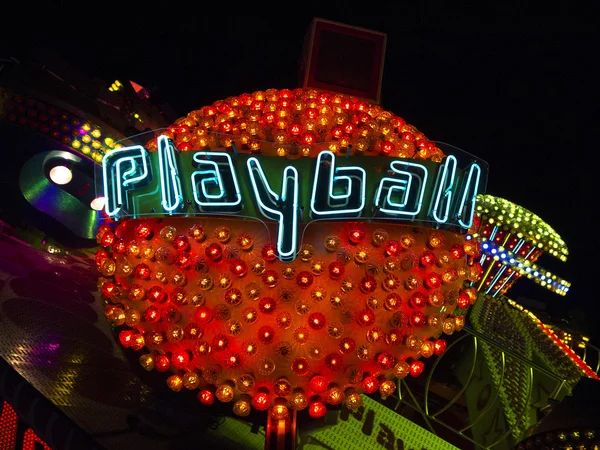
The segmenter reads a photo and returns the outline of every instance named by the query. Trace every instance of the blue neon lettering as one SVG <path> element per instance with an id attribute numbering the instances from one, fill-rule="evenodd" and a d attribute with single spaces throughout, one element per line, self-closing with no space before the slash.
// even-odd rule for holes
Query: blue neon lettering
<path id="1" fill-rule="evenodd" d="M 181 184 L 177 164 L 176 149 L 172 141 L 163 135 L 158 138 L 159 173 L 160 175 L 161 197 L 161 204 L 163 208 L 167 213 L 171 214 L 175 211 L 183 206 L 183 198 Z"/>
<path id="2" fill-rule="evenodd" d="M 105 211 L 109 217 L 117 219 L 123 215 L 129 213 L 128 206 L 129 201 L 128 196 L 128 191 L 146 184 L 151 178 L 149 158 L 148 153 L 144 147 L 138 145 L 115 150 L 106 155 L 102 162 L 103 184 L 104 196 L 106 200 Z M 123 165 L 129 165 L 128 170 L 123 170 Z"/>
<path id="3" fill-rule="evenodd" d="M 265 217 L 278 222 L 277 245 L 278 257 L 283 261 L 290 261 L 295 258 L 297 246 L 297 236 L 299 217 L 299 174 L 293 166 L 288 166 L 284 169 L 283 174 L 281 197 L 273 191 L 266 178 L 260 162 L 257 158 L 251 157 L 247 161 L 248 172 L 255 197 L 260 211 Z"/>
<path id="4" fill-rule="evenodd" d="M 467 179 L 462 188 L 462 194 L 460 203 L 458 207 L 456 216 L 460 225 L 464 228 L 469 229 L 473 223 L 473 217 L 475 213 L 476 203 L 476 199 L 479 189 L 481 174 L 481 168 L 477 163 L 473 163 L 470 167 L 468 172 Z"/>
<path id="5" fill-rule="evenodd" d="M 312 218 L 320 218 L 329 216 L 344 217 L 359 217 L 365 206 L 366 196 L 365 192 L 366 186 L 366 171 L 358 166 L 342 167 L 336 167 L 336 157 L 331 151 L 322 151 L 317 157 L 310 206 Z M 326 183 L 327 191 L 319 191 L 318 186 L 323 186 Z"/>
<path id="6" fill-rule="evenodd" d="M 193 157 L 193 162 L 198 169 L 191 174 L 191 181 L 194 200 L 198 208 L 202 212 L 236 213 L 241 211 L 242 207 L 242 198 L 234 166 L 230 155 L 222 152 L 196 152 Z"/>
<path id="7" fill-rule="evenodd" d="M 421 211 L 428 175 L 428 171 L 426 167 L 420 164 L 413 163 L 402 161 L 394 161 L 389 165 L 394 177 L 385 177 L 381 179 L 375 195 L 374 205 L 376 215 L 391 216 L 406 216 L 413 217 L 418 215 Z M 400 197 L 399 201 L 394 199 Z"/>
<path id="8" fill-rule="evenodd" d="M 450 154 L 446 159 L 441 171 L 438 172 L 438 177 L 436 189 L 436 193 L 434 197 L 433 206 L 431 212 L 432 217 L 439 223 L 444 223 L 448 220 L 450 208 L 452 201 L 452 192 L 456 172 L 457 162 L 456 158 Z M 440 215 L 440 209 L 444 210 Z"/>

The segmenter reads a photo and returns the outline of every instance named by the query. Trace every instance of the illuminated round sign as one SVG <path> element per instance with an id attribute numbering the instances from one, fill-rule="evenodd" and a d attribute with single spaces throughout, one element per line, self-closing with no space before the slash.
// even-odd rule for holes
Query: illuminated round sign
<path id="1" fill-rule="evenodd" d="M 200 403 L 231 402 L 235 413 L 243 417 L 256 408 L 283 417 L 289 408 L 306 409 L 310 417 L 321 417 L 328 407 L 345 403 L 351 410 L 361 406 L 361 393 L 392 395 L 397 377 L 418 376 L 424 369 L 423 359 L 444 353 L 445 338 L 464 326 L 464 312 L 477 298 L 471 283 L 480 278 L 479 243 L 466 238 L 475 213 L 475 197 L 484 188 L 487 165 L 471 155 L 432 143 L 417 129 L 391 113 L 354 98 L 321 91 L 299 89 L 243 94 L 191 113 L 146 146 L 124 147 L 105 156 L 102 166 L 104 213 L 110 220 L 100 228 L 96 239 L 104 248 L 96 256 L 107 317 L 121 329 L 119 338 L 123 346 L 140 351 L 140 363 L 146 369 L 169 373 L 165 380 L 172 390 L 196 390 Z"/>

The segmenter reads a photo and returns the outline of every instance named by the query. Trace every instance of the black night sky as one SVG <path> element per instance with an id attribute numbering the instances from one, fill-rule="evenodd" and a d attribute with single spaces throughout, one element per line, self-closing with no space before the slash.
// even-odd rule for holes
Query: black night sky
<path id="1" fill-rule="evenodd" d="M 49 47 L 90 74 L 111 82 L 115 79 L 131 79 L 147 87 L 158 87 L 156 95 L 173 106 L 179 116 L 228 96 L 259 90 L 299 87 L 298 66 L 305 34 L 313 16 L 387 33 L 387 43 L 381 105 L 413 124 L 431 139 L 449 143 L 485 159 L 490 165 L 487 192 L 514 202 L 534 212 L 553 227 L 567 243 L 571 254 L 566 264 L 545 255 L 537 263 L 573 283 L 572 290 L 563 298 L 523 278 L 509 294 L 513 299 L 521 295 L 545 301 L 553 315 L 580 308 L 587 313 L 585 328 L 594 336 L 596 307 L 598 243 L 595 207 L 597 150 L 593 112 L 597 106 L 596 45 L 598 38 L 593 22 L 596 16 L 576 2 L 532 8 L 528 2 L 505 2 L 484 8 L 463 2 L 441 3 L 425 2 L 397 2 L 364 4 L 360 9 L 345 3 L 328 11 L 302 3 L 264 7 L 254 3 L 255 16 L 230 16 L 233 6 L 210 12 L 202 2 L 194 6 L 163 3 L 158 10 L 148 3 L 138 8 L 124 8 L 119 2 L 105 3 L 87 12 L 62 2 L 34 20 L 30 18 L 27 32 L 22 30 L 23 22 L 13 25 L 22 31 L 13 41 L 24 55 L 33 47 Z M 279 15 L 266 15 L 275 10 Z"/>

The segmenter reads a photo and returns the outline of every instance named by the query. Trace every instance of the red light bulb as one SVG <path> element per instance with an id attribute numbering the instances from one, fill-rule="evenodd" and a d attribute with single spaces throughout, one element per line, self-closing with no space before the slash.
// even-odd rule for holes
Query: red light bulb
<path id="1" fill-rule="evenodd" d="M 225 120 L 219 124 L 219 128 L 220 132 L 225 133 L 230 133 L 232 130 L 232 122 L 229 120 Z"/>
<path id="2" fill-rule="evenodd" d="M 323 402 L 319 401 L 314 401 L 309 405 L 308 412 L 311 418 L 318 418 L 322 417 L 326 414 L 327 410 L 326 406 Z"/>
<path id="3" fill-rule="evenodd" d="M 401 135 L 403 140 L 407 141 L 412 142 L 415 140 L 415 135 L 409 132 L 403 132 Z"/>
<path id="4" fill-rule="evenodd" d="M 384 255 L 388 257 L 396 256 L 400 253 L 402 248 L 400 242 L 396 240 L 389 240 L 384 243 Z"/>
<path id="5" fill-rule="evenodd" d="M 421 327 L 425 324 L 426 320 L 426 316 L 420 311 L 415 311 L 411 314 L 410 318 L 410 322 L 411 326 L 416 327 Z"/>
<path id="6" fill-rule="evenodd" d="M 174 353 L 173 354 L 171 358 L 171 362 L 174 367 L 178 369 L 184 369 L 188 366 L 190 359 L 189 353 L 186 351 L 183 351 Z"/>
<path id="7" fill-rule="evenodd" d="M 106 251 L 102 249 L 101 249 L 97 251 L 95 257 L 95 262 L 97 266 L 101 266 L 102 262 L 107 259 L 109 258 L 109 253 Z"/>
<path id="8" fill-rule="evenodd" d="M 343 364 L 343 362 L 342 357 L 338 354 L 333 353 L 326 356 L 325 361 L 326 366 L 332 371 L 336 371 L 342 368 Z"/>
<path id="9" fill-rule="evenodd" d="M 173 241 L 173 245 L 176 249 L 180 251 L 184 251 L 189 249 L 189 243 L 187 237 L 184 235 L 178 235 Z"/>
<path id="10" fill-rule="evenodd" d="M 150 306 L 144 311 L 143 316 L 144 320 L 147 322 L 152 323 L 157 323 L 161 316 L 160 312 L 158 308 L 154 306 Z"/>
<path id="11" fill-rule="evenodd" d="M 421 361 L 413 361 L 410 365 L 409 371 L 411 376 L 416 377 L 420 375 L 423 371 L 425 366 L 423 362 Z"/>
<path id="12" fill-rule="evenodd" d="M 434 266 L 436 262 L 436 258 L 434 253 L 428 250 L 425 250 L 420 256 L 419 260 L 420 264 L 424 267 Z"/>
<path id="13" fill-rule="evenodd" d="M 217 243 L 213 243 L 211 244 L 210 244 L 206 247 L 205 252 L 206 257 L 213 261 L 219 261 L 222 257 L 223 251 L 221 245 Z"/>
<path id="14" fill-rule="evenodd" d="M 276 303 L 274 299 L 270 297 L 264 297 L 259 300 L 258 304 L 259 310 L 265 314 L 270 314 L 274 312 L 276 308 Z"/>
<path id="15" fill-rule="evenodd" d="M 151 271 L 149 266 L 145 263 L 141 263 L 136 266 L 134 272 L 134 277 L 140 279 L 145 280 L 149 279 L 151 275 Z"/>
<path id="16" fill-rule="evenodd" d="M 327 104 L 331 101 L 332 95 L 329 93 L 325 92 L 318 94 L 318 100 L 321 105 L 323 105 Z"/>
<path id="17" fill-rule="evenodd" d="M 241 358 L 239 354 L 238 353 L 228 352 L 224 357 L 224 366 L 229 369 L 234 369 L 240 366 L 241 362 Z"/>
<path id="18" fill-rule="evenodd" d="M 240 259 L 235 259 L 230 265 L 230 272 L 234 275 L 240 277 L 242 277 L 246 275 L 248 271 L 248 264 L 242 260 Z"/>
<path id="19" fill-rule="evenodd" d="M 409 299 L 409 303 L 412 308 L 423 308 L 426 306 L 427 302 L 427 296 L 421 292 L 414 292 Z"/>
<path id="20" fill-rule="evenodd" d="M 266 244 L 261 251 L 262 256 L 266 261 L 271 262 L 275 261 L 277 258 L 275 245 L 271 244 Z"/>
<path id="21" fill-rule="evenodd" d="M 324 376 L 320 375 L 316 375 L 311 378 L 311 379 L 309 383 L 309 387 L 313 392 L 317 393 L 321 393 L 326 391 L 327 390 L 328 382 L 326 378 Z"/>
<path id="22" fill-rule="evenodd" d="M 363 391 L 367 394 L 371 394 L 378 390 L 379 386 L 379 382 L 377 378 L 372 375 L 368 375 L 370 376 L 365 377 L 362 382 L 362 387 Z"/>
<path id="23" fill-rule="evenodd" d="M 332 136 L 337 139 L 340 139 L 344 134 L 344 130 L 342 126 L 337 125 L 333 127 L 332 126 L 331 132 Z"/>
<path id="24" fill-rule="evenodd" d="M 391 354 L 386 352 L 381 352 L 377 357 L 377 363 L 381 369 L 386 370 L 390 369 L 394 366 L 395 362 L 395 358 Z"/>
<path id="25" fill-rule="evenodd" d="M 400 308 L 402 301 L 402 300 L 399 294 L 395 293 L 391 293 L 386 296 L 386 297 L 384 301 L 384 305 L 386 309 L 390 310 L 394 310 Z"/>
<path id="26" fill-rule="evenodd" d="M 145 223 L 140 223 L 142 224 L 137 225 L 135 229 L 135 233 L 137 237 L 141 238 L 146 239 L 150 238 L 152 231 L 149 225 Z"/>
<path id="27" fill-rule="evenodd" d="M 314 119 L 318 117 L 319 113 L 317 109 L 315 108 L 307 108 L 304 110 L 304 114 L 307 118 L 312 119 Z"/>
<path id="28" fill-rule="evenodd" d="M 356 348 L 356 343 L 354 339 L 350 337 L 345 337 L 340 340 L 339 347 L 339 349 L 342 354 L 349 354 L 353 352 Z"/>
<path id="29" fill-rule="evenodd" d="M 264 107 L 264 102 L 259 100 L 254 100 L 251 104 L 250 106 L 252 110 L 257 111 L 262 111 Z"/>
<path id="30" fill-rule="evenodd" d="M 469 295 L 465 292 L 464 291 L 459 294 L 459 297 L 457 303 L 459 307 L 459 308 L 464 309 L 468 308 L 470 304 L 470 299 Z"/>
<path id="31" fill-rule="evenodd" d="M 115 240 L 115 236 L 113 232 L 112 231 L 108 231 L 103 234 L 103 235 L 101 239 L 101 245 L 105 247 L 109 247 L 113 244 Z"/>
<path id="32" fill-rule="evenodd" d="M 111 298 L 111 296 L 117 292 L 118 292 L 118 290 L 117 286 L 113 283 L 109 282 L 105 282 L 102 287 L 101 289 L 101 293 L 104 298 Z"/>
<path id="33" fill-rule="evenodd" d="M 303 133 L 300 139 L 300 141 L 304 144 L 310 145 L 316 143 L 318 139 L 318 135 L 316 133 L 308 131 L 308 132 Z"/>
<path id="34" fill-rule="evenodd" d="M 198 398 L 200 402 L 204 405 L 212 405 L 214 402 L 215 397 L 213 392 L 211 390 L 207 389 L 202 389 L 198 394 Z"/>
<path id="35" fill-rule="evenodd" d="M 122 345 L 126 348 L 128 348 L 132 345 L 133 341 L 134 332 L 130 330 L 124 330 L 119 333 L 119 340 Z"/>
<path id="36" fill-rule="evenodd" d="M 385 155 L 389 155 L 395 150 L 395 146 L 392 142 L 386 141 L 382 141 L 381 144 L 381 152 Z"/>
<path id="37" fill-rule="evenodd" d="M 151 302 L 163 302 L 166 298 L 166 296 L 164 290 L 159 286 L 153 286 L 148 290 L 146 294 L 146 298 Z"/>
<path id="38" fill-rule="evenodd" d="M 450 253 L 453 259 L 461 259 L 465 257 L 465 252 L 462 244 L 455 244 L 450 247 Z"/>
<path id="39" fill-rule="evenodd" d="M 360 229 L 354 229 L 349 232 L 348 236 L 348 240 L 353 244 L 357 244 L 362 241 L 365 237 L 366 234 L 364 230 Z"/>
<path id="40" fill-rule="evenodd" d="M 258 331 L 258 339 L 264 344 L 268 344 L 272 343 L 275 337 L 275 330 L 270 326 L 262 326 Z"/>
<path id="41" fill-rule="evenodd" d="M 125 253 L 127 250 L 127 245 L 124 240 L 120 239 L 118 240 L 117 240 L 113 246 L 113 251 L 116 253 Z"/>
<path id="42" fill-rule="evenodd" d="M 170 366 L 170 361 L 169 359 L 166 355 L 160 354 L 155 357 L 154 363 L 155 361 L 155 367 L 158 372 L 164 372 L 168 370 Z"/>
<path id="43" fill-rule="evenodd" d="M 291 392 L 291 385 L 288 379 L 284 377 L 278 379 L 275 383 L 274 388 L 274 394 L 279 397 L 284 397 L 290 394 Z"/>
<path id="44" fill-rule="evenodd" d="M 307 359 L 302 357 L 301 357 L 294 359 L 291 365 L 291 370 L 297 375 L 301 376 L 305 375 L 309 372 L 310 368 L 310 365 Z"/>
<path id="45" fill-rule="evenodd" d="M 257 410 L 262 411 L 266 411 L 270 406 L 270 397 L 268 393 L 266 392 L 259 392 L 253 397 L 252 402 L 252 406 Z"/>
<path id="46" fill-rule="evenodd" d="M 308 321 L 310 327 L 315 330 L 319 330 L 326 326 L 326 318 L 322 313 L 316 312 L 315 313 L 311 313 L 309 316 Z"/>
<path id="47" fill-rule="evenodd" d="M 229 344 L 228 337 L 222 334 L 218 334 L 213 337 L 211 344 L 211 346 L 216 352 L 220 352 L 223 351 L 228 348 Z"/>
<path id="48" fill-rule="evenodd" d="M 374 276 L 369 275 L 367 276 L 366 276 L 361 280 L 359 285 L 360 287 L 361 292 L 367 294 L 367 293 L 371 293 L 375 291 L 377 287 L 377 282 Z"/>
<path id="49" fill-rule="evenodd" d="M 301 134 L 302 128 L 301 124 L 297 123 L 293 123 L 289 125 L 288 129 L 289 133 L 293 136 L 297 136 Z"/>
<path id="50" fill-rule="evenodd" d="M 261 278 L 263 283 L 267 286 L 272 288 L 276 286 L 279 281 L 279 276 L 276 270 L 266 270 L 263 274 Z"/>
<path id="51" fill-rule="evenodd" d="M 436 289 L 440 287 L 442 283 L 443 279 L 441 275 L 440 274 L 435 272 L 430 272 L 432 273 L 427 274 L 424 281 L 427 287 L 432 289 Z"/>
<path id="52" fill-rule="evenodd" d="M 445 351 L 447 346 L 447 342 L 445 340 L 439 339 L 434 341 L 434 353 L 439 356 L 443 354 Z"/>
<path id="53" fill-rule="evenodd" d="M 344 264 L 339 261 L 335 261 L 329 264 L 328 270 L 330 277 L 335 280 L 339 279 L 344 275 L 345 269 Z"/>
<path id="54" fill-rule="evenodd" d="M 375 313 L 370 309 L 364 309 L 358 313 L 357 320 L 359 324 L 365 327 L 368 327 L 374 324 L 376 319 Z"/>
<path id="55" fill-rule="evenodd" d="M 306 271 L 302 271 L 297 274 L 296 279 L 297 284 L 302 288 L 306 288 L 313 284 L 313 280 L 314 282 L 314 277 L 310 272 Z"/>
<path id="56" fill-rule="evenodd" d="M 184 331 L 184 335 L 186 339 L 196 340 L 197 339 L 201 338 L 203 335 L 203 331 L 198 324 L 196 324 L 192 322 L 190 322 L 185 326 Z"/>
<path id="57" fill-rule="evenodd" d="M 175 260 L 175 264 L 179 266 L 181 268 L 186 269 L 190 267 L 192 263 L 192 259 L 189 254 L 188 252 L 180 252 L 177 256 Z"/>
<path id="58" fill-rule="evenodd" d="M 212 319 L 212 310 L 207 307 L 198 307 L 194 315 L 196 320 L 201 324 L 205 324 L 209 323 Z"/>

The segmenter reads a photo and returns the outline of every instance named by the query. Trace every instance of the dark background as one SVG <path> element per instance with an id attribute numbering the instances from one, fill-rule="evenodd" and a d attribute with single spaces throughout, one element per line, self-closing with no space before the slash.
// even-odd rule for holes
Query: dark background
<path id="1" fill-rule="evenodd" d="M 119 2 L 106 2 L 93 6 L 60 2 L 5 20 L 3 31 L 18 56 L 43 47 L 55 51 L 90 74 L 108 81 L 131 79 L 153 90 L 154 99 L 168 102 L 180 116 L 225 97 L 271 88 L 298 88 L 298 68 L 304 38 L 313 16 L 388 33 L 382 92 L 382 106 L 407 120 L 433 140 L 451 143 L 489 162 L 488 193 L 517 203 L 538 215 L 560 233 L 571 251 L 566 264 L 545 255 L 537 263 L 573 283 L 567 297 L 561 297 L 527 280 L 521 280 L 509 294 L 512 298 L 529 297 L 545 302 L 550 313 L 586 330 L 598 344 L 600 335 L 596 328 L 598 233 L 596 227 L 597 161 L 597 57 L 596 13 L 581 3 L 502 2 L 498 5 L 460 2 L 437 3 L 425 1 L 407 3 L 397 2 L 331 3 L 330 11 L 307 3 L 245 4 L 255 15 L 234 16 L 239 4 L 230 2 L 217 9 L 209 2 L 144 4 L 128 7 Z"/>

